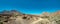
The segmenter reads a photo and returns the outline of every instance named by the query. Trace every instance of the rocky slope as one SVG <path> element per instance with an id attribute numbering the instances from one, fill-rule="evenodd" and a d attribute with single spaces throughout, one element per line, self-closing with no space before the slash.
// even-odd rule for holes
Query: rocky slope
<path id="1" fill-rule="evenodd" d="M 6 11 L 2 11 L 0 14 L 0 24 L 59 24 L 60 18 L 59 19 L 60 15 L 60 11 L 56 12 L 57 13 L 52 13 L 50 14 L 46 12 L 43 13 L 41 17 L 41 15 L 39 16 L 40 15 L 36 15 L 24 14 L 15 10 L 8 11 L 4 10 Z M 54 14 L 55 14 L 55 15 L 54 16 Z"/>

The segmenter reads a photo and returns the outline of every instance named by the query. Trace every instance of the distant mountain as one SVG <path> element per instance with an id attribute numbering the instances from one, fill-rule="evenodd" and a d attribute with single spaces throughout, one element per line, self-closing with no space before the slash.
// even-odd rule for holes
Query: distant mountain
<path id="1" fill-rule="evenodd" d="M 41 16 L 49 16 L 49 13 L 47 12 L 41 12 L 43 13 L 39 15 Z"/>
<path id="2" fill-rule="evenodd" d="M 53 13 L 49 14 L 52 16 L 60 15 L 60 10 L 58 11 L 57 11 Z"/>

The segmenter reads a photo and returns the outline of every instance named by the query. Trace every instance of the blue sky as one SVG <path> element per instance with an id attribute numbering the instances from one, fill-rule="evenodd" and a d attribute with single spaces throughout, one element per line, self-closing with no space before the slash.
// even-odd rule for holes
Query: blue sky
<path id="1" fill-rule="evenodd" d="M 30 14 L 40 14 L 44 11 L 49 12 L 54 12 L 58 10 L 60 10 L 60 0 L 0 0 L 0 11 L 5 10 L 15 10 L 19 11 L 23 13 Z"/>

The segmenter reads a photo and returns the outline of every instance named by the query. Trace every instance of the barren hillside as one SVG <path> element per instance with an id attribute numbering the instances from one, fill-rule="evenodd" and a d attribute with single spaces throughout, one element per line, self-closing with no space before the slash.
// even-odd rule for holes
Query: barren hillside
<path id="1" fill-rule="evenodd" d="M 60 17 L 59 13 L 58 15 L 55 15 L 53 16 L 52 12 L 49 16 L 47 12 L 47 14 L 45 13 L 44 12 L 43 16 L 36 15 L 24 14 L 15 10 L 10 10 L 12 11 L 2 11 L 0 14 L 0 24 L 60 24 L 59 20 L 60 21 L 59 17 Z M 57 14 L 57 13 L 56 12 L 56 14 Z"/>

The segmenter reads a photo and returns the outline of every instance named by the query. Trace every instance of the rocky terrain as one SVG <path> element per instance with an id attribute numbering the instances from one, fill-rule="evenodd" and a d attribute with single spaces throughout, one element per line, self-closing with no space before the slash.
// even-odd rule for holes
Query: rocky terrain
<path id="1" fill-rule="evenodd" d="M 0 24 L 60 24 L 60 11 L 59 11 L 52 13 L 49 14 L 48 12 L 45 12 L 40 15 L 36 15 L 26 14 L 19 12 L 15 10 L 8 11 L 4 10 L 5 11 L 0 12 Z"/>

